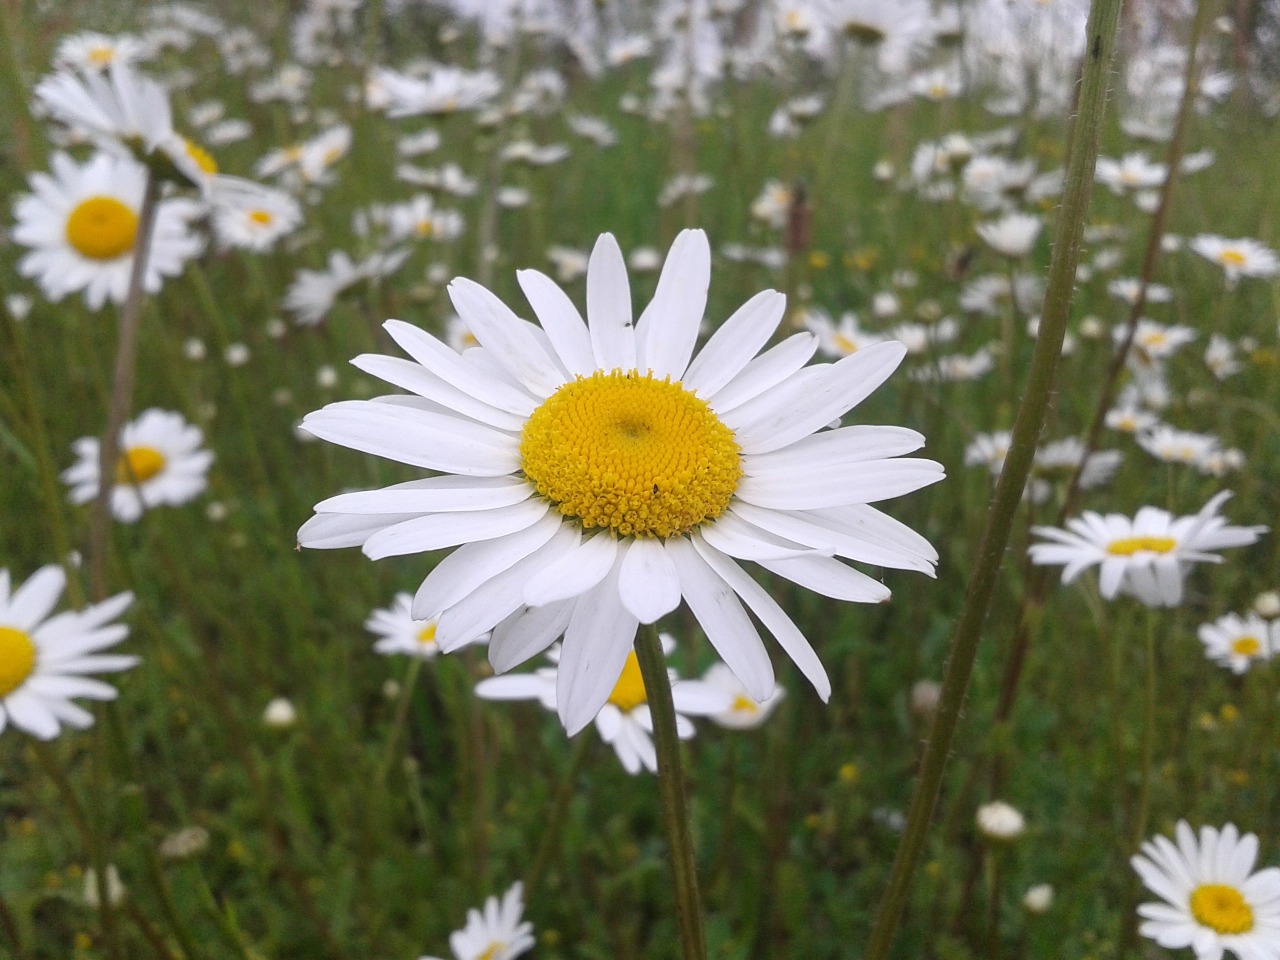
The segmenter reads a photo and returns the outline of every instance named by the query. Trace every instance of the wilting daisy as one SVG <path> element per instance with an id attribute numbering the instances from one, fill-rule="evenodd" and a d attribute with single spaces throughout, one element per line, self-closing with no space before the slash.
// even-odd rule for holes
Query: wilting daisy
<path id="1" fill-rule="evenodd" d="M 378 638 L 374 646 L 375 652 L 383 654 L 405 654 L 431 659 L 440 651 L 436 641 L 437 620 L 433 618 L 424 620 L 414 618 L 412 612 L 412 596 L 405 591 L 396 594 L 390 607 L 374 610 L 366 620 L 364 626 Z M 477 639 L 478 643 L 488 639 L 486 635 Z"/>
<path id="2" fill-rule="evenodd" d="M 1270 277 L 1280 272 L 1280 262 L 1274 252 L 1259 242 L 1250 238 L 1228 239 L 1217 235 L 1205 234 L 1194 237 L 1189 244 L 1193 251 L 1222 267 L 1228 285 L 1234 284 L 1241 276 Z"/>
<path id="3" fill-rule="evenodd" d="M 1280 869 L 1273 867 L 1254 872 L 1259 840 L 1252 834 L 1241 835 L 1231 823 L 1220 829 L 1203 826 L 1198 837 L 1184 820 L 1176 825 L 1176 843 L 1161 835 L 1143 843 L 1140 852 L 1129 861 L 1147 887 L 1165 902 L 1140 904 L 1138 914 L 1145 919 L 1138 931 L 1166 949 L 1193 948 L 1198 960 L 1220 960 L 1226 950 L 1243 960 L 1266 960 L 1280 956 Z"/>
<path id="4" fill-rule="evenodd" d="M 62 724 L 83 730 L 93 724 L 93 715 L 70 700 L 77 697 L 99 700 L 113 700 L 118 692 L 109 685 L 86 675 L 98 672 L 119 672 L 137 664 L 138 657 L 100 653 L 127 637 L 127 627 L 114 622 L 132 602 L 132 594 L 124 593 L 77 611 L 68 611 L 50 617 L 65 587 L 67 577 L 61 566 L 44 566 L 11 595 L 9 571 L 0 569 L 0 732 L 9 724 L 45 741 L 56 737 Z"/>
<path id="5" fill-rule="evenodd" d="M 1211 623 L 1200 625 L 1197 635 L 1205 647 L 1205 655 L 1212 661 L 1230 669 L 1237 675 L 1244 673 L 1257 662 L 1269 659 L 1276 650 L 1276 644 L 1280 637 L 1280 621 L 1269 623 L 1256 613 L 1250 612 L 1242 616 L 1233 613 L 1226 615 Z"/>
<path id="6" fill-rule="evenodd" d="M 1231 495 L 1229 491 L 1220 491 L 1196 515 L 1176 518 L 1166 510 L 1150 506 L 1142 507 L 1132 519 L 1119 514 L 1101 515 L 1087 510 L 1082 517 L 1068 521 L 1068 530 L 1049 527 L 1034 527 L 1033 532 L 1051 541 L 1029 546 L 1032 562 L 1043 565 L 1064 565 L 1062 583 L 1071 583 L 1087 568 L 1098 565 L 1101 596 L 1110 600 L 1120 593 L 1131 594 L 1150 607 L 1175 607 L 1181 602 L 1184 577 L 1193 562 L 1221 562 L 1215 551 L 1255 543 L 1267 526 L 1229 526 L 1217 511 Z"/>
<path id="7" fill-rule="evenodd" d="M 772 693 L 774 682 L 769 656 L 741 601 L 760 618 L 825 700 L 830 684 L 814 650 L 770 595 L 738 565 L 744 559 L 828 597 L 867 602 L 888 600 L 889 589 L 834 557 L 931 573 L 937 554 L 922 537 L 868 505 L 941 480 L 942 467 L 934 461 L 896 458 L 920 447 L 924 438 L 909 429 L 863 425 L 824 429 L 871 393 L 899 364 L 906 350 L 898 343 L 875 344 L 833 364 L 805 365 L 817 346 L 813 334 L 800 333 L 756 356 L 782 319 L 786 300 L 776 291 L 761 292 L 731 316 L 693 358 L 709 285 L 710 250 L 704 233 L 690 229 L 676 238 L 649 305 L 634 322 L 625 266 L 615 238 L 603 234 L 591 255 L 586 284 L 588 324 L 556 283 L 534 270 L 517 274 L 542 328 L 523 322 L 488 290 L 458 278 L 448 288 L 455 308 L 482 346 L 461 356 L 423 329 L 390 320 L 385 329 L 417 362 L 375 355 L 357 358 L 356 365 L 417 395 L 335 403 L 306 417 L 302 428 L 323 439 L 443 475 L 325 500 L 298 533 L 304 547 L 362 546 L 371 559 L 460 547 L 434 567 L 415 596 L 415 616 L 439 614 L 438 643 L 447 652 L 492 629 L 490 660 L 501 673 L 565 636 L 557 693 L 560 716 L 571 735 L 593 719 L 618 682 L 640 623 L 654 623 L 685 600 L 714 647 L 758 701 Z"/>
<path id="8" fill-rule="evenodd" d="M 85 303 L 96 311 L 108 300 L 121 305 L 126 298 L 133 264 L 146 178 L 145 169 L 132 159 L 97 153 L 82 165 L 61 151 L 51 156 L 51 174 L 37 172 L 30 175 L 31 194 L 20 196 L 14 208 L 16 223 L 12 233 L 15 242 L 31 249 L 19 262 L 19 272 L 36 280 L 48 298 L 56 302 L 70 293 L 83 291 Z M 189 223 L 203 213 L 199 203 L 176 197 L 159 202 L 142 288 L 151 294 L 160 290 L 164 277 L 180 274 L 187 260 L 200 253 L 204 241 L 190 230 Z"/>
<path id="9" fill-rule="evenodd" d="M 604 704 L 593 719 L 601 739 L 612 746 L 627 772 L 635 776 L 642 769 L 657 773 L 657 757 L 652 738 L 653 724 L 645 686 L 636 654 L 630 651 L 617 681 Z M 491 700 L 537 700 L 548 710 L 556 711 L 558 678 L 561 650 L 553 646 L 547 655 L 553 666 L 540 668 L 531 674 L 509 674 L 482 680 L 476 687 L 476 696 Z M 733 710 L 733 696 L 721 686 L 703 681 L 682 681 L 674 669 L 669 669 L 677 732 L 681 739 L 691 739 L 696 732 L 689 716 L 714 716 Z M 664 656 L 669 657 L 676 647 L 670 635 L 662 634 L 661 639 Z"/>
<path id="10" fill-rule="evenodd" d="M 523 884 L 517 881 L 499 901 L 497 897 L 488 897 L 482 912 L 474 909 L 468 911 L 466 927 L 450 935 L 450 944 L 455 960 L 514 960 L 534 946 L 533 927 L 529 921 L 521 921 L 523 909 Z M 419 960 L 439 960 L 425 955 Z"/>
<path id="11" fill-rule="evenodd" d="M 206 475 L 213 461 L 213 453 L 202 449 L 203 435 L 199 428 L 186 422 L 179 413 L 152 408 L 145 411 L 123 427 L 120 436 L 120 451 L 111 498 L 113 515 L 121 522 L 134 522 L 148 509 L 161 505 L 175 506 L 187 503 L 204 491 L 207 485 Z M 62 473 L 62 481 L 71 487 L 70 498 L 76 505 L 96 499 L 99 489 L 99 438 L 85 436 L 72 444 L 78 461 Z"/>

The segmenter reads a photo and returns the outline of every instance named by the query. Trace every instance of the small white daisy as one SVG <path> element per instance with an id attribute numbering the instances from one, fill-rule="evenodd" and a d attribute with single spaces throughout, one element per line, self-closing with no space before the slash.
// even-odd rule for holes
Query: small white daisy
<path id="1" fill-rule="evenodd" d="M 186 422 L 179 413 L 152 408 L 145 411 L 123 427 L 120 436 L 120 452 L 111 499 L 113 514 L 118 521 L 129 523 L 137 520 L 145 510 L 161 505 L 176 506 L 188 503 L 207 488 L 206 475 L 213 461 L 213 454 L 201 448 L 204 436 L 199 428 Z M 71 503 L 82 504 L 96 499 L 99 489 L 99 438 L 86 436 L 72 444 L 78 461 L 60 477 L 70 488 Z"/>
<path id="2" fill-rule="evenodd" d="M 51 157 L 51 174 L 37 172 L 29 175 L 33 193 L 18 197 L 14 210 L 17 222 L 11 234 L 15 242 L 31 249 L 19 262 L 19 272 L 36 280 L 48 298 L 56 302 L 70 293 L 82 292 L 86 305 L 96 311 L 108 300 L 121 305 L 127 296 L 139 226 L 139 216 L 146 184 L 146 170 L 133 159 L 98 152 L 82 165 L 60 151 Z M 180 274 L 187 260 L 202 252 L 204 241 L 190 230 L 190 222 L 202 215 L 202 207 L 193 200 L 174 198 L 159 202 L 142 288 L 151 294 L 159 291 L 165 277 Z"/>
<path id="3" fill-rule="evenodd" d="M 114 622 L 132 602 L 132 594 L 126 592 L 78 611 L 68 611 L 50 617 L 65 587 L 67 577 L 61 566 L 44 566 L 11 595 L 9 571 L 0 569 L 0 732 L 9 724 L 45 741 L 57 736 L 62 725 L 84 730 L 93 724 L 93 715 L 70 700 L 74 697 L 102 700 L 114 700 L 118 692 L 109 685 L 86 675 L 98 672 L 117 672 L 131 668 L 140 661 L 134 656 L 100 653 L 123 640 L 129 632 L 125 626 Z"/>
<path id="4" fill-rule="evenodd" d="M 1068 521 L 1067 530 L 1042 526 L 1031 531 L 1051 541 L 1029 546 L 1032 562 L 1039 565 L 1064 565 L 1062 583 L 1071 583 L 1087 568 L 1098 565 L 1100 594 L 1109 600 L 1121 593 L 1131 594 L 1149 607 L 1172 607 L 1181 603 L 1184 577 L 1193 562 L 1221 562 L 1216 550 L 1253 544 L 1268 528 L 1264 526 L 1229 526 L 1217 511 L 1232 494 L 1221 490 L 1195 515 L 1176 518 L 1164 509 L 1145 505 L 1132 519 L 1119 514 L 1101 515 L 1088 510 L 1079 518 Z"/>
<path id="5" fill-rule="evenodd" d="M 404 591 L 396 594 L 390 607 L 374 610 L 365 622 L 365 628 L 378 637 L 374 647 L 375 652 L 386 655 L 403 654 L 430 659 L 434 658 L 439 650 L 436 640 L 437 618 L 415 619 L 412 614 L 412 596 Z M 477 643 L 487 642 L 488 634 L 477 639 Z"/>
<path id="6" fill-rule="evenodd" d="M 64 37 L 59 42 L 52 61 L 59 69 L 74 69 L 86 72 L 101 71 L 114 64 L 132 64 L 146 58 L 147 46 L 136 37 L 128 35 L 109 35 L 86 31 Z"/>
<path id="7" fill-rule="evenodd" d="M 975 232 L 996 252 L 1004 256 L 1016 259 L 1027 256 L 1033 248 L 1043 226 L 1043 220 L 1035 215 L 1015 211 L 1007 214 L 998 220 L 978 224 Z"/>
<path id="8" fill-rule="evenodd" d="M 710 719 L 718 725 L 727 729 L 751 729 L 761 726 L 777 708 L 786 695 L 786 689 L 777 684 L 772 692 L 763 702 L 753 699 L 732 671 L 724 663 L 716 662 L 709 667 L 702 677 L 704 682 L 721 690 L 731 698 L 729 705 L 726 709 L 710 715 Z"/>
<path id="9" fill-rule="evenodd" d="M 1213 622 L 1201 625 L 1198 630 L 1198 637 L 1205 647 L 1205 655 L 1212 661 L 1230 669 L 1237 675 L 1244 673 L 1257 662 L 1267 660 L 1274 654 L 1280 641 L 1280 621 L 1268 622 L 1253 611 L 1242 616 L 1233 613 L 1225 615 Z"/>
<path id="10" fill-rule="evenodd" d="M 509 889 L 500 902 L 496 896 L 487 899 L 482 912 L 475 909 L 468 911 L 466 927 L 450 935 L 450 944 L 455 960 L 513 960 L 525 953 L 534 946 L 533 927 L 530 922 L 521 920 L 523 909 L 523 883 L 517 882 Z M 419 960 L 439 960 L 433 957 L 424 956 Z"/>
<path id="11" fill-rule="evenodd" d="M 1192 251 L 1221 266 L 1228 285 L 1233 285 L 1242 276 L 1269 278 L 1280 272 L 1280 263 L 1274 251 L 1255 240 L 1249 238 L 1229 239 L 1217 235 L 1205 234 L 1194 237 L 1190 242 Z"/>
<path id="12" fill-rule="evenodd" d="M 817 336 L 820 351 L 830 357 L 837 358 L 850 356 L 864 348 L 886 341 L 885 335 L 863 329 L 856 314 L 850 311 L 844 312 L 836 322 L 826 310 L 807 306 L 802 313 L 803 326 Z"/>
<path id="13" fill-rule="evenodd" d="M 293 315 L 299 325 L 312 326 L 320 323 L 330 311 L 342 294 L 371 279 L 385 277 L 396 271 L 408 256 L 409 250 L 393 250 L 388 252 L 375 254 L 357 263 L 342 251 L 330 252 L 327 270 L 301 269 L 287 291 L 284 302 L 284 309 Z"/>
<path id="14" fill-rule="evenodd" d="M 301 207 L 289 194 L 248 181 L 230 177 L 220 177 L 209 194 L 214 230 L 222 246 L 261 252 L 268 250 L 282 237 L 294 231 L 302 221 Z"/>
<path id="15" fill-rule="evenodd" d="M 1220 960 L 1228 950 L 1242 960 L 1272 960 L 1280 956 L 1280 869 L 1273 867 L 1254 872 L 1259 840 L 1252 834 L 1241 835 L 1232 823 L 1220 829 L 1202 826 L 1198 838 L 1186 821 L 1179 821 L 1175 830 L 1176 844 L 1162 835 L 1144 843 L 1130 862 L 1146 886 L 1164 902 L 1146 903 L 1136 908 L 1143 921 L 1138 931 L 1166 949 L 1192 948 L 1198 960 Z"/>

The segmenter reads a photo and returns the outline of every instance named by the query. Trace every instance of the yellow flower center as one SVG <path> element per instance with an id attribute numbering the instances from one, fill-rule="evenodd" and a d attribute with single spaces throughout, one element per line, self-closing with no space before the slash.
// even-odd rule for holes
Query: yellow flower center
<path id="1" fill-rule="evenodd" d="M 1111 542 L 1107 547 L 1107 552 L 1112 555 L 1123 556 L 1132 556 L 1140 552 L 1168 553 L 1176 548 L 1177 544 L 1176 538 L 1140 536 L 1120 539 Z"/>
<path id="2" fill-rule="evenodd" d="M 1147 332 L 1141 337 L 1140 344 L 1145 347 L 1150 348 L 1165 346 L 1168 342 L 1168 336 L 1162 331 Z"/>
<path id="3" fill-rule="evenodd" d="M 630 652 L 616 685 L 607 701 L 623 712 L 629 712 L 648 701 L 636 653 Z"/>
<path id="4" fill-rule="evenodd" d="M 753 700 L 741 694 L 735 696 L 731 706 L 732 712 L 754 715 L 759 713 L 760 709 L 759 705 Z"/>
<path id="5" fill-rule="evenodd" d="M 1246 657 L 1253 657 L 1260 654 L 1262 647 L 1259 639 L 1251 635 L 1246 635 L 1238 638 L 1232 642 L 1231 647 L 1232 652 L 1238 655 Z"/>
<path id="6" fill-rule="evenodd" d="M 140 485 L 154 477 L 163 470 L 167 462 L 164 454 L 154 448 L 140 446 L 127 449 L 117 461 L 116 483 L 123 485 Z"/>
<path id="7" fill-rule="evenodd" d="M 86 258 L 102 261 L 111 260 L 131 252 L 134 247 L 138 225 L 137 213 L 130 207 L 114 197 L 94 196 L 83 201 L 72 210 L 66 223 L 66 239 L 75 250 Z"/>
<path id="8" fill-rule="evenodd" d="M 115 49 L 107 46 L 98 46 L 90 49 L 87 55 L 88 62 L 97 65 L 106 65 L 112 63 L 115 59 Z"/>
<path id="9" fill-rule="evenodd" d="M 214 176 L 218 170 L 217 164 L 209 153 L 198 144 L 184 137 L 183 143 L 186 154 L 196 165 L 201 172 L 208 176 Z"/>
<path id="10" fill-rule="evenodd" d="M 1231 267 L 1241 267 L 1245 266 L 1247 261 L 1245 255 L 1238 250 L 1232 249 L 1227 249 L 1219 253 L 1218 257 L 1218 261 L 1221 265 Z"/>
<path id="11" fill-rule="evenodd" d="M 1254 925 L 1253 911 L 1237 888 L 1223 884 L 1202 884 L 1193 891 L 1190 898 L 1190 908 L 1195 920 L 1221 934 L 1241 934 L 1250 931 Z"/>
<path id="12" fill-rule="evenodd" d="M 430 238 L 434 231 L 433 223 L 428 220 L 417 221 L 414 228 L 416 236 L 420 238 Z"/>
<path id="13" fill-rule="evenodd" d="M 417 642 L 424 647 L 434 646 L 436 642 L 437 623 L 433 621 L 425 626 L 416 636 Z"/>
<path id="14" fill-rule="evenodd" d="M 503 942 L 495 941 L 488 946 L 475 960 L 492 960 L 499 955 L 499 953 L 505 949 L 507 945 Z"/>
<path id="15" fill-rule="evenodd" d="M 5 698 L 23 685 L 34 670 L 37 657 L 37 649 L 31 638 L 23 631 L 9 627 L 0 627 L 0 699 Z"/>
<path id="16" fill-rule="evenodd" d="M 274 217 L 270 212 L 259 209 L 255 209 L 248 212 L 248 217 L 251 222 L 260 226 L 268 226 L 274 221 Z"/>
<path id="17" fill-rule="evenodd" d="M 858 349 L 858 345 L 852 338 L 844 334 L 835 334 L 833 338 L 833 342 L 839 352 L 845 355 L 854 354 Z"/>
<path id="18" fill-rule="evenodd" d="M 599 371 L 563 385 L 534 411 L 523 428 L 520 447 L 523 471 L 539 493 L 556 505 L 562 515 L 578 519 L 584 528 L 608 527 L 617 535 L 666 538 L 683 534 L 726 510 L 741 476 L 740 451 L 732 433 L 703 400 L 677 382 L 615 369 L 611 374 Z"/>

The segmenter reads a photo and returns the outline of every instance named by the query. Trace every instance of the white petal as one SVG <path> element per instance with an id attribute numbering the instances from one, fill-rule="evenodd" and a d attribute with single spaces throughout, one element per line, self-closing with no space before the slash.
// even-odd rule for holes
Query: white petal
<path id="1" fill-rule="evenodd" d="M 904 495 L 944 479 L 943 466 L 935 461 L 913 458 L 897 458 L 863 463 L 852 469 L 840 464 L 833 466 L 799 463 L 791 471 L 775 470 L 764 476 L 743 476 L 734 494 L 744 501 L 761 507 L 784 510 L 804 510 L 876 502 Z"/>
<path id="2" fill-rule="evenodd" d="M 522 429 L 525 418 L 493 406 L 450 384 L 417 362 L 400 358 L 373 354 L 365 354 L 352 359 L 352 365 L 372 375 L 464 415 L 501 430 L 518 431 Z"/>
<path id="3" fill-rule="evenodd" d="M 631 541 L 621 562 L 619 576 L 619 591 L 623 605 L 644 624 L 652 624 L 679 605 L 681 594 L 680 585 L 674 565 L 668 556 L 661 539 L 637 539 Z"/>
<path id="4" fill-rule="evenodd" d="M 737 593 L 775 638 L 814 688 L 824 702 L 830 700 L 831 684 L 823 665 L 809 642 L 768 592 L 728 557 L 713 548 L 696 533 L 692 540 L 694 547 L 712 569 Z"/>
<path id="5" fill-rule="evenodd" d="M 792 472 L 801 462 L 808 468 L 830 465 L 852 465 L 880 459 L 896 457 L 913 452 L 925 444 L 925 437 L 914 430 L 894 426 L 854 425 L 813 434 L 775 452 L 744 457 L 743 462 L 744 473 L 754 476 L 767 476 L 777 472 Z"/>
<path id="6" fill-rule="evenodd" d="M 39 569 L 14 593 L 4 614 L 6 625 L 29 633 L 53 610 L 66 585 L 66 574 L 61 566 L 50 564 Z"/>
<path id="7" fill-rule="evenodd" d="M 341 494 L 322 501 L 314 507 L 317 513 L 376 514 L 400 513 L 405 514 L 484 510 L 513 505 L 531 497 L 535 491 L 526 481 L 513 477 L 467 477 L 448 475 L 414 480 L 380 489 Z"/>
<path id="8" fill-rule="evenodd" d="M 760 565 L 776 574 L 823 595 L 836 599 L 855 602 L 885 602 L 892 595 L 887 587 L 863 573 L 832 558 L 811 555 L 792 559 L 759 561 Z"/>
<path id="9" fill-rule="evenodd" d="M 567 735 L 573 736 L 588 724 L 604 704 L 617 683 L 634 642 L 638 620 L 622 606 L 618 592 L 617 564 L 608 576 L 591 591 L 578 599 L 565 634 L 557 680 L 557 706 Z"/>
<path id="10" fill-rule="evenodd" d="M 568 625 L 574 606 L 573 601 L 563 601 L 538 607 L 521 607 L 495 627 L 488 649 L 489 661 L 497 673 L 504 673 L 542 651 L 563 634 Z"/>
<path id="11" fill-rule="evenodd" d="M 543 500 L 529 500 L 512 506 L 493 510 L 446 513 L 416 517 L 387 528 L 369 537 L 362 548 L 365 555 L 374 560 L 446 548 L 465 543 L 505 536 L 532 526 L 548 514 L 550 507 Z"/>
<path id="12" fill-rule="evenodd" d="M 816 548 L 775 535 L 743 519 L 738 513 L 731 509 L 712 522 L 705 523 L 698 530 L 707 542 L 729 556 L 745 560 L 780 559 L 815 552 Z M 816 551 L 830 555 L 834 553 L 833 547 Z"/>
<path id="13" fill-rule="evenodd" d="M 637 365 L 641 371 L 651 370 L 655 376 L 680 380 L 688 366 L 699 332 L 705 310 L 710 279 L 711 257 L 707 236 L 702 230 L 686 229 L 677 236 L 664 263 L 653 298 L 636 323 Z"/>
<path id="14" fill-rule="evenodd" d="M 487 373 L 428 332 L 399 320 L 387 320 L 383 326 L 397 344 L 431 372 L 459 390 L 492 406 L 526 418 L 538 405 L 537 400 L 514 385 Z"/>
<path id="15" fill-rule="evenodd" d="M 757 700 L 764 700 L 772 693 L 775 681 L 771 663 L 762 641 L 733 590 L 706 562 L 686 538 L 674 538 L 667 542 L 667 553 L 676 567 L 683 597 L 716 651 L 743 684 L 750 696 Z"/>
<path id="16" fill-rule="evenodd" d="M 614 565 L 618 550 L 618 541 L 606 530 L 589 537 L 574 549 L 565 553 L 536 573 L 524 586 L 523 601 L 531 607 L 579 596 L 594 587 L 607 575 Z"/>
<path id="17" fill-rule="evenodd" d="M 620 248 L 612 234 L 604 233 L 597 240 L 589 260 L 586 282 L 586 291 L 589 332 L 597 368 L 607 372 L 618 368 L 625 372 L 636 368 L 636 340 L 632 320 L 632 310 L 628 276 Z"/>
<path id="18" fill-rule="evenodd" d="M 818 345 L 818 339 L 813 333 L 803 332 L 792 336 L 764 352 L 748 363 L 742 371 L 721 389 L 704 397 L 718 414 L 722 415 L 761 394 L 790 377 L 803 367 L 814 354 Z"/>
<path id="19" fill-rule="evenodd" d="M 517 280 L 561 361 L 570 374 L 589 375 L 597 368 L 587 327 L 574 304 L 559 286 L 547 276 L 536 270 L 522 270 L 517 272 Z"/>
<path id="20" fill-rule="evenodd" d="M 486 288 L 466 278 L 456 278 L 449 284 L 448 291 L 456 310 L 481 344 L 510 375 L 537 396 L 546 398 L 565 382 L 557 361 L 548 354 L 542 343 L 529 327 L 496 296 Z"/>
<path id="21" fill-rule="evenodd" d="M 777 328 L 785 310 L 786 297 L 774 290 L 766 290 L 757 294 L 745 303 L 716 330 L 689 366 L 682 379 L 685 388 L 703 397 L 712 396 L 743 370 L 747 364 L 764 346 Z"/>
<path id="22" fill-rule="evenodd" d="M 362 546 L 369 537 L 379 530 L 414 518 L 417 514 L 387 515 L 317 514 L 304 523 L 297 533 L 297 541 L 300 546 L 315 549 L 333 549 Z"/>

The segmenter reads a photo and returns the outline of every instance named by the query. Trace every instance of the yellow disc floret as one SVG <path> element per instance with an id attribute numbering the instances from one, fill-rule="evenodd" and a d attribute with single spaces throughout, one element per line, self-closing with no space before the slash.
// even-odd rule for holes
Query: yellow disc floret
<path id="1" fill-rule="evenodd" d="M 107 196 L 93 196 L 79 203 L 68 216 L 66 227 L 66 240 L 75 250 L 86 258 L 103 261 L 115 259 L 134 250 L 139 218 L 133 209 L 118 199 Z"/>
<path id="2" fill-rule="evenodd" d="M 193 161 L 199 170 L 207 176 L 213 176 L 219 171 L 216 162 L 208 151 L 190 139 L 182 138 L 184 149 L 189 159 Z"/>
<path id="3" fill-rule="evenodd" d="M 1261 642 L 1258 638 L 1251 635 L 1244 635 L 1234 640 L 1231 644 L 1231 648 L 1232 652 L 1240 656 L 1249 657 L 1259 656 L 1262 651 L 1262 646 Z"/>
<path id="4" fill-rule="evenodd" d="M 1239 268 L 1244 267 L 1247 263 L 1247 258 L 1242 252 L 1236 249 L 1227 248 L 1221 251 L 1218 256 L 1218 260 L 1221 265 L 1227 267 Z"/>
<path id="5" fill-rule="evenodd" d="M 607 701 L 623 712 L 628 712 L 647 702 L 646 692 L 636 654 L 632 651 L 628 656 L 616 685 Z"/>
<path id="6" fill-rule="evenodd" d="M 1174 538 L 1164 537 L 1138 536 L 1118 539 L 1110 543 L 1107 547 L 1108 554 L 1120 556 L 1132 556 L 1140 552 L 1167 553 L 1176 548 L 1177 542 Z"/>
<path id="7" fill-rule="evenodd" d="M 23 685 L 34 670 L 36 664 L 37 652 L 36 646 L 26 632 L 10 627 L 0 627 L 0 699 L 5 698 Z"/>
<path id="8" fill-rule="evenodd" d="M 141 484 L 153 478 L 163 470 L 167 462 L 163 453 L 150 447 L 136 446 L 125 451 L 117 462 L 116 483 L 123 485 Z"/>
<path id="9" fill-rule="evenodd" d="M 428 648 L 432 647 L 436 644 L 437 622 L 431 621 L 419 631 L 416 637 L 417 642 L 424 648 Z"/>
<path id="10" fill-rule="evenodd" d="M 741 476 L 740 451 L 732 433 L 701 398 L 668 379 L 617 370 L 567 382 L 533 412 L 523 428 L 520 447 L 523 471 L 539 493 L 556 505 L 562 515 L 578 519 L 584 528 L 606 527 L 623 536 L 667 538 L 684 534 L 705 521 L 716 518 L 727 508 Z"/>
<path id="11" fill-rule="evenodd" d="M 1254 918 L 1252 908 L 1245 900 L 1243 895 L 1236 887 L 1223 884 L 1205 884 L 1197 887 L 1190 895 L 1190 909 L 1196 921 L 1220 934 L 1243 934 L 1254 928 Z"/>

